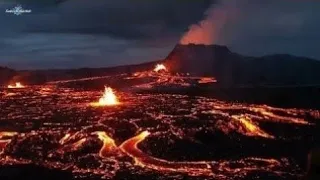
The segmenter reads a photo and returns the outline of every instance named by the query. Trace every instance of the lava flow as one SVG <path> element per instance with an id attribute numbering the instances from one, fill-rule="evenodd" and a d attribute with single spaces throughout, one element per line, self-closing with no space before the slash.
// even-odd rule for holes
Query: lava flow
<path id="1" fill-rule="evenodd" d="M 69 133 L 65 135 L 59 142 L 61 145 L 65 144 L 66 141 L 70 138 L 71 134 Z"/>
<path id="2" fill-rule="evenodd" d="M 297 124 L 306 125 L 310 124 L 309 122 L 305 121 L 306 120 L 300 118 L 286 117 L 274 114 L 274 113 L 267 110 L 272 108 L 265 107 L 267 108 L 262 108 L 262 107 L 260 108 L 251 108 L 252 111 L 261 113 L 265 118 L 270 118 L 277 119 L 279 121 L 289 123 L 293 123 Z M 277 109 L 280 110 L 280 108 Z"/>
<path id="3" fill-rule="evenodd" d="M 8 85 L 8 88 L 23 88 L 26 87 L 19 82 L 16 82 L 15 85 Z"/>
<path id="4" fill-rule="evenodd" d="M 116 151 L 117 147 L 113 139 L 106 134 L 107 133 L 100 131 L 96 131 L 98 132 L 92 133 L 98 135 L 98 137 L 103 143 L 103 145 L 99 153 L 99 156 L 102 157 L 107 157 L 108 155 L 109 154 Z"/>
<path id="5" fill-rule="evenodd" d="M 186 173 L 190 175 L 191 176 L 196 176 L 203 175 L 208 176 L 212 175 L 211 167 L 209 163 L 207 162 L 178 162 L 168 161 L 150 156 L 142 152 L 137 146 L 142 141 L 151 134 L 147 131 L 143 131 L 143 132 L 136 136 L 125 141 L 120 147 L 120 149 L 131 157 L 135 160 L 135 164 L 139 166 L 148 168 L 160 171 L 164 171 L 175 172 Z"/>
<path id="6" fill-rule="evenodd" d="M 266 179 L 266 177 L 274 177 L 278 179 L 296 179 L 303 174 L 303 166 L 298 161 L 305 151 L 305 146 L 311 147 L 316 145 L 312 139 L 319 138 L 319 111 L 308 109 L 269 107 L 271 106 L 223 101 L 207 96 L 203 96 L 200 91 L 197 95 L 188 95 L 178 92 L 184 84 L 205 87 L 214 81 L 213 77 L 195 77 L 182 74 L 158 73 L 152 69 L 133 74 L 122 74 L 103 78 L 103 83 L 116 86 L 121 83 L 121 87 L 128 90 L 117 93 L 107 86 L 102 97 L 99 91 L 82 90 L 72 87 L 75 81 L 81 85 L 90 85 L 96 80 L 100 82 L 101 78 L 95 79 L 85 79 L 60 82 L 54 85 L 31 86 L 21 91 L 14 91 L 14 95 L 1 96 L 0 107 L 0 165 L 12 165 L 36 162 L 39 166 L 69 171 L 77 179 L 98 179 L 104 177 L 108 179 L 152 179 L 156 176 L 160 179 L 219 179 L 223 180 Z M 140 92 L 133 91 L 138 85 L 147 85 L 158 93 L 150 91 Z M 111 108 L 92 108 L 88 103 L 92 102 L 96 96 L 98 101 L 91 104 L 95 106 L 114 106 Z M 168 93 L 165 89 L 174 89 L 176 94 Z M 5 94 L 12 93 L 11 90 L 6 90 Z M 123 102 L 127 105 L 119 105 Z M 79 101 L 86 103 L 82 105 Z M 143 130 L 148 130 L 139 134 Z"/>
<path id="7" fill-rule="evenodd" d="M 92 103 L 90 104 L 93 106 L 111 106 L 119 104 L 118 98 L 117 97 L 114 92 L 112 88 L 108 87 L 105 87 L 105 90 L 103 95 L 99 100 L 98 102 Z"/>
<path id="8" fill-rule="evenodd" d="M 233 119 L 238 121 L 246 128 L 247 132 L 245 134 L 249 136 L 260 136 L 265 138 L 269 138 L 273 139 L 275 137 L 271 135 L 270 135 L 259 128 L 259 126 L 258 126 L 251 122 L 253 121 L 251 120 L 247 117 L 237 115 L 233 115 L 232 117 Z"/>
<path id="9" fill-rule="evenodd" d="M 11 142 L 11 141 L 12 140 L 7 138 L 11 138 L 19 133 L 15 132 L 0 132 L 0 154 L 1 154 L 3 150 L 6 146 L 8 144 Z"/>

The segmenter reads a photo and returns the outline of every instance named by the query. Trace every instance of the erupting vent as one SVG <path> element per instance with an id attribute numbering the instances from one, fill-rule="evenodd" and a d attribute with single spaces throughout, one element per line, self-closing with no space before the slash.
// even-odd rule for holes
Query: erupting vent
<path id="1" fill-rule="evenodd" d="M 162 64 L 157 64 L 155 68 L 154 69 L 155 72 L 164 71 L 166 71 L 167 70 L 165 66 Z"/>
<path id="2" fill-rule="evenodd" d="M 15 85 L 8 85 L 8 88 L 23 88 L 26 87 L 19 82 L 16 82 Z"/>
<path id="3" fill-rule="evenodd" d="M 116 95 L 115 94 L 112 89 L 113 88 L 107 87 L 105 87 L 105 90 L 103 95 L 99 100 L 98 102 L 92 103 L 90 103 L 94 106 L 111 106 L 119 104 L 119 102 Z"/>

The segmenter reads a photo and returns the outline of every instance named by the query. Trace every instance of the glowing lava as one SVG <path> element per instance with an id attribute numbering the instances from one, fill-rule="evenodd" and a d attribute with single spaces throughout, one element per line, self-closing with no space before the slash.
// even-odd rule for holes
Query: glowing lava
<path id="1" fill-rule="evenodd" d="M 137 146 L 142 141 L 151 134 L 147 131 L 144 131 L 138 135 L 134 137 L 129 139 L 123 143 L 121 144 L 120 149 L 134 159 L 136 165 L 160 171 L 175 172 L 186 173 L 191 176 L 198 176 L 200 175 L 209 176 L 213 175 L 210 164 L 207 162 L 202 161 L 200 162 L 174 162 L 156 158 L 148 155 L 141 151 Z"/>
<path id="2" fill-rule="evenodd" d="M 80 140 L 76 142 L 71 145 L 73 150 L 76 150 L 80 147 L 85 143 L 87 139 L 85 138 L 84 138 L 80 139 Z"/>
<path id="3" fill-rule="evenodd" d="M 198 82 L 200 84 L 213 83 L 217 82 L 217 80 L 213 78 L 209 77 L 205 77 L 201 78 Z"/>
<path id="4" fill-rule="evenodd" d="M 96 106 L 111 106 L 119 104 L 118 98 L 117 97 L 112 89 L 113 88 L 107 87 L 105 87 L 105 90 L 103 95 L 99 100 L 98 102 L 92 103 L 91 104 L 91 105 Z"/>
<path id="5" fill-rule="evenodd" d="M 273 112 L 268 111 L 268 109 L 266 108 L 251 108 L 250 110 L 254 111 L 252 112 L 257 112 L 264 116 L 266 118 L 272 118 L 278 120 L 280 122 L 291 123 L 305 125 L 310 125 L 310 123 L 304 120 L 304 119 L 292 117 L 288 117 L 274 114 Z M 270 107 L 269 109 L 271 109 Z M 279 107 L 278 109 L 280 109 Z M 285 111 L 284 109 L 283 111 Z"/>
<path id="6" fill-rule="evenodd" d="M 4 137 L 12 137 L 18 134 L 17 132 L 0 132 L 0 139 Z"/>
<path id="7" fill-rule="evenodd" d="M 94 133 L 92 133 L 98 135 L 98 137 L 103 143 L 103 145 L 99 153 L 99 156 L 102 157 L 108 157 L 106 156 L 112 152 L 114 152 L 117 148 L 117 147 L 113 139 L 106 134 L 106 133 L 102 131 L 98 131 Z"/>
<path id="8" fill-rule="evenodd" d="M 26 87 L 19 82 L 16 82 L 15 85 L 8 85 L 8 88 L 23 88 Z"/>
<path id="9" fill-rule="evenodd" d="M 2 153 L 8 143 L 9 144 L 11 142 L 11 138 L 19 133 L 15 132 L 0 132 L 0 154 Z"/>
<path id="10" fill-rule="evenodd" d="M 159 72 L 163 70 L 165 71 L 168 69 L 162 64 L 157 64 L 155 68 L 154 69 L 155 72 Z"/>
<path id="11" fill-rule="evenodd" d="M 63 154 L 67 152 L 71 152 L 78 151 L 84 144 L 87 140 L 87 138 L 83 138 L 71 144 L 68 144 L 56 150 L 57 153 L 62 154 Z M 62 145 L 65 145 L 63 144 L 61 144 L 61 142 L 60 140 L 60 144 Z M 64 142 L 62 142 L 62 143 L 66 143 Z"/>
<path id="12" fill-rule="evenodd" d="M 88 104 L 78 106 L 79 102 L 87 102 L 92 99 L 99 106 L 99 97 L 104 103 L 104 92 L 86 91 L 68 87 L 47 85 L 33 86 L 18 91 L 6 90 L 0 93 L 0 124 L 0 165 L 35 164 L 42 167 L 68 171 L 76 179 L 130 179 L 134 178 L 159 179 L 217 179 L 221 180 L 262 179 L 274 178 L 285 179 L 296 179 L 304 174 L 301 164 L 297 164 L 295 158 L 299 156 L 291 152 L 305 152 L 305 146 L 312 147 L 316 141 L 305 141 L 311 138 L 315 140 L 318 136 L 312 134 L 318 132 L 320 112 L 309 109 L 285 109 L 261 105 L 220 101 L 216 99 L 200 95 L 196 96 L 180 93 L 165 93 L 167 87 L 179 88 L 184 83 L 194 84 L 212 82 L 208 77 L 197 77 L 163 72 L 157 73 L 151 69 L 136 74 L 136 80 L 128 81 L 130 85 L 145 84 L 160 90 L 155 93 L 136 93 L 129 90 L 119 93 L 114 90 L 121 104 L 111 107 L 93 108 Z M 129 75 L 120 75 L 106 79 L 105 83 L 111 83 L 127 77 Z M 187 159 L 197 159 L 202 157 L 207 158 L 200 161 L 192 161 Z M 175 157 L 184 158 L 180 161 L 169 159 Z M 292 147 L 290 151 L 283 151 L 283 149 Z M 124 101 L 127 106 L 121 106 Z M 137 131 L 136 135 L 130 136 Z M 118 146 L 118 142 L 123 144 Z"/>
<path id="13" fill-rule="evenodd" d="M 248 136 L 260 136 L 265 138 L 269 138 L 273 139 L 275 137 L 271 135 L 270 135 L 259 128 L 259 126 L 255 125 L 252 121 L 252 120 L 247 117 L 237 115 L 233 115 L 232 117 L 233 119 L 238 121 L 244 126 L 247 131 L 245 134 Z"/>
<path id="14" fill-rule="evenodd" d="M 65 144 L 66 141 L 69 140 L 69 139 L 71 135 L 70 133 L 66 134 L 59 142 L 61 145 Z"/>
<path id="15" fill-rule="evenodd" d="M 307 125 L 311 125 L 313 124 L 309 122 L 302 118 L 297 117 L 293 117 L 281 115 L 278 115 L 271 111 L 276 111 L 287 114 L 291 115 L 296 116 L 299 114 L 299 110 L 294 109 L 290 109 L 276 108 L 264 105 L 256 105 L 254 106 L 252 105 L 248 107 L 244 106 L 240 104 L 231 104 L 233 105 L 223 103 L 223 104 L 218 105 L 214 105 L 214 108 L 220 110 L 246 110 L 252 112 L 261 114 L 260 115 L 260 116 L 249 114 L 245 114 L 250 117 L 255 118 L 255 120 L 263 120 L 275 122 L 286 123 L 292 124 Z"/>

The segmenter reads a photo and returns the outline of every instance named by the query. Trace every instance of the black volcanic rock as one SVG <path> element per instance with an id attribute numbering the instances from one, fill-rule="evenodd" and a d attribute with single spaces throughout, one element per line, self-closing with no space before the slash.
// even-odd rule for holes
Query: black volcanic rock
<path id="1" fill-rule="evenodd" d="M 118 66 L 114 67 L 89 68 L 69 69 L 57 69 L 35 70 L 21 70 L 17 71 L 12 69 L 0 67 L 0 85 L 6 85 L 9 83 L 20 81 L 27 85 L 34 84 L 42 84 L 51 81 L 63 80 L 74 79 L 86 78 L 90 77 L 105 76 L 115 75 L 125 73 L 129 75 L 134 73 L 138 71 L 144 71 L 152 69 L 156 66 L 155 65 L 161 62 L 160 60 L 156 61 L 138 64 Z"/>
<path id="2" fill-rule="evenodd" d="M 226 46 L 212 45 L 194 45 L 196 44 L 182 45 L 178 44 L 166 58 L 166 64 L 172 72 L 173 71 L 182 72 L 186 72 L 196 74 L 208 74 L 212 75 L 214 66 L 222 63 L 226 61 L 231 54 L 230 50 Z"/>
<path id="3" fill-rule="evenodd" d="M 46 179 L 47 180 L 56 180 L 60 179 L 67 180 L 72 180 L 73 178 L 72 174 L 70 172 L 59 170 L 46 168 L 35 165 L 29 164 L 25 164 L 27 165 L 9 165 L 1 166 L 0 169 L 0 179 L 3 180 L 38 180 L 36 179 L 42 180 Z"/>
<path id="4" fill-rule="evenodd" d="M 234 66 L 238 63 L 236 61 L 241 57 L 236 54 L 231 52 L 226 46 L 214 45 L 197 45 L 193 44 L 185 45 L 178 44 L 173 50 L 167 57 L 165 60 L 166 65 L 168 66 L 171 71 L 178 72 L 189 73 L 194 75 L 198 75 L 213 76 L 217 78 L 221 82 L 225 84 L 230 84 L 233 80 Z"/>

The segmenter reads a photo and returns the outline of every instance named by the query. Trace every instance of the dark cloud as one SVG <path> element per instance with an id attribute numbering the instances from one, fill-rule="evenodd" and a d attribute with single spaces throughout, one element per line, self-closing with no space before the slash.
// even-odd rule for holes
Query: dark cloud
<path id="1" fill-rule="evenodd" d="M 0 15 L 0 20 L 3 24 L 4 28 L 0 29 L 0 37 L 5 43 L 0 45 L 7 47 L 0 50 L 0 63 L 10 66 L 21 68 L 63 67 L 64 62 L 66 67 L 70 67 L 73 62 L 73 67 L 84 66 L 107 66 L 116 64 L 135 63 L 163 58 L 167 55 L 171 49 L 178 41 L 182 33 L 187 29 L 190 24 L 195 23 L 203 18 L 203 12 L 208 8 L 212 1 L 208 0 L 187 1 L 177 0 L 150 1 L 144 0 L 69 0 L 58 3 L 55 1 L 17 0 L 19 1 L 8 1 L 0 4 L 0 11 L 5 11 L 5 9 L 14 7 L 15 5 L 20 4 L 26 9 L 32 9 L 32 13 L 19 16 L 4 13 Z"/>
<path id="2" fill-rule="evenodd" d="M 20 4 L 26 9 L 32 9 L 32 13 L 19 16 L 5 13 L 0 13 L 0 65 L 7 65 L 20 68 L 39 68 L 99 66 L 107 66 L 119 64 L 136 63 L 164 58 L 187 30 L 189 26 L 203 19 L 205 10 L 213 3 L 213 11 L 219 10 L 225 12 L 227 17 L 223 23 L 215 22 L 211 24 L 220 26 L 215 43 L 228 45 L 234 51 L 249 55 L 260 55 L 276 53 L 287 53 L 320 59 L 320 54 L 316 48 L 320 39 L 320 27 L 319 23 L 320 17 L 320 3 L 315 0 L 302 1 L 296 0 L 243 0 L 239 1 L 233 0 L 153 0 L 48 0 L 44 1 L 38 0 L 9 0 L 0 2 L 0 12 Z M 218 21 L 219 17 L 213 19 Z"/>
<path id="3" fill-rule="evenodd" d="M 22 31 L 27 32 L 69 33 L 92 34 L 102 34 L 122 38 L 142 39 L 158 36 L 163 34 L 174 33 L 177 35 L 186 30 L 189 25 L 198 21 L 203 18 L 203 13 L 207 7 L 208 8 L 212 1 L 210 0 L 187 1 L 175 0 L 150 1 L 142 0 L 115 0 L 111 1 L 99 0 L 94 0 L 90 1 L 84 0 L 70 0 L 59 4 L 52 12 L 44 13 L 44 18 L 40 15 L 34 16 L 26 22 L 26 26 Z M 33 11 L 41 9 L 42 8 L 38 8 Z"/>
<path id="4" fill-rule="evenodd" d="M 320 24 L 318 23 L 320 20 L 320 5 L 319 1 L 313 0 L 304 1 L 294 0 L 272 0 L 264 1 L 250 0 L 236 1 L 231 0 L 225 3 L 229 6 L 228 11 L 233 13 L 229 15 L 229 19 L 223 28 L 219 37 L 220 37 L 217 43 L 230 45 L 231 49 L 240 53 L 248 55 L 254 55 L 258 56 L 276 53 L 287 53 L 300 56 L 305 56 L 315 58 L 320 60 L 320 53 L 316 48 L 320 39 Z"/>

